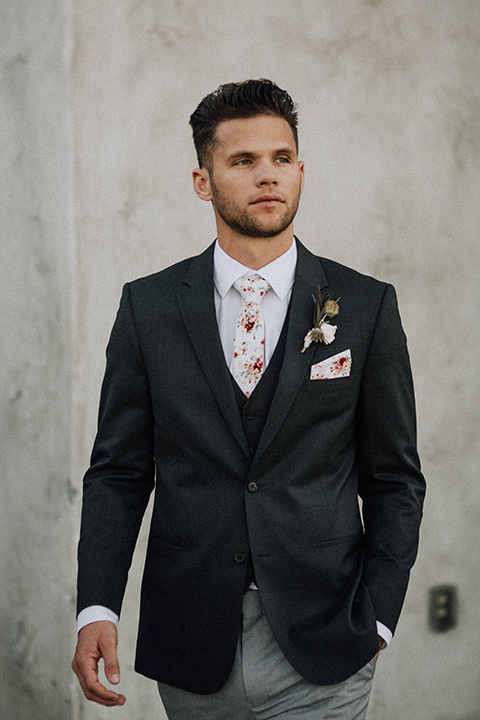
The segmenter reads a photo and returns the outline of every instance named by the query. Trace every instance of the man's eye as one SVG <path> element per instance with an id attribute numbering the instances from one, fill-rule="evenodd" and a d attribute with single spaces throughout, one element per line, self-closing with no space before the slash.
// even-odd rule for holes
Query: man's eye
<path id="1" fill-rule="evenodd" d="M 251 161 L 249 158 L 245 158 L 240 160 L 235 164 L 240 165 L 247 165 L 251 163 Z"/>
<path id="2" fill-rule="evenodd" d="M 284 156 L 285 157 L 281 157 L 277 158 L 277 162 L 282 163 L 289 163 L 290 161 L 290 159 L 289 158 Z"/>

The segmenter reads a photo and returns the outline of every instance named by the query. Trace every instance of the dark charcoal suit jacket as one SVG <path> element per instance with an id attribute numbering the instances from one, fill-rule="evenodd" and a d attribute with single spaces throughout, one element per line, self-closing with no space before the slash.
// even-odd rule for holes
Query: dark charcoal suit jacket
<path id="1" fill-rule="evenodd" d="M 416 553 L 424 487 L 416 451 L 414 399 L 408 355 L 392 286 L 377 281 L 331 261 L 315 257 L 298 242 L 298 262 L 291 301 L 286 349 L 277 387 L 255 455 L 250 455 L 215 320 L 212 246 L 201 255 L 126 285 L 107 351 L 107 366 L 101 397 L 98 433 L 85 481 L 79 559 L 78 609 L 101 603 L 119 614 L 138 530 L 151 492 L 156 489 L 142 588 L 136 669 L 146 676 L 200 694 L 220 690 L 230 673 L 240 628 L 247 556 L 250 551 L 266 615 L 283 653 L 300 674 L 315 684 L 339 683 L 360 669 L 378 650 L 376 619 L 395 630 Z M 312 325 L 313 295 L 319 287 L 333 299 L 340 298 L 335 341 L 331 345 L 315 344 L 302 354 L 303 338 Z M 310 380 L 310 366 L 349 348 L 353 361 L 350 376 L 327 380 Z M 258 488 L 254 493 L 247 488 L 252 480 Z"/>

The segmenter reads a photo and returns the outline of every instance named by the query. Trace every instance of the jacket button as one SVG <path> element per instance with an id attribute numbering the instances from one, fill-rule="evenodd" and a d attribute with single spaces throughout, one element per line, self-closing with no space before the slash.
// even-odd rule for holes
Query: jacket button
<path id="1" fill-rule="evenodd" d="M 239 552 L 237 552 L 234 556 L 235 563 L 236 562 L 240 564 L 245 562 L 246 558 L 247 557 L 245 553 Z"/>
<path id="2" fill-rule="evenodd" d="M 253 420 L 256 417 L 254 412 L 250 411 L 249 410 L 246 414 L 246 418 L 249 420 Z"/>
<path id="3" fill-rule="evenodd" d="M 257 483 L 253 481 L 248 483 L 247 487 L 249 491 L 249 492 L 253 493 L 257 491 L 259 489 Z"/>

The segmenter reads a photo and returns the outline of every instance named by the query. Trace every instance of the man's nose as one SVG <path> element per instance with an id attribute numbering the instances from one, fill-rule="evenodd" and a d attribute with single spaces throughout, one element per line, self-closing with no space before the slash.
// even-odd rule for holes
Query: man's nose
<path id="1" fill-rule="evenodd" d="M 257 182 L 260 185 L 276 185 L 278 181 L 277 170 L 274 164 L 268 161 L 260 163 L 258 167 Z"/>

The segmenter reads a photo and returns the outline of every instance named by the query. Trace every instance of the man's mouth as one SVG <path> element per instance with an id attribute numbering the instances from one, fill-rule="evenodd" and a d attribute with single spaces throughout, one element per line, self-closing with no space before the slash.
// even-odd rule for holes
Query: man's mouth
<path id="1" fill-rule="evenodd" d="M 253 201 L 251 204 L 256 205 L 272 206 L 272 207 L 283 203 L 283 199 L 279 196 L 275 195 L 263 195 Z"/>

